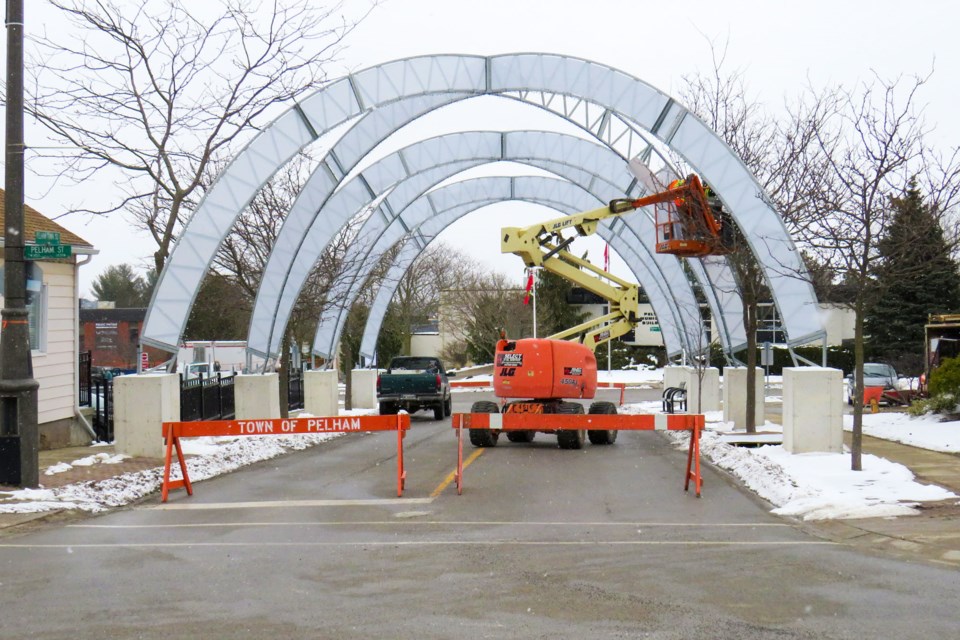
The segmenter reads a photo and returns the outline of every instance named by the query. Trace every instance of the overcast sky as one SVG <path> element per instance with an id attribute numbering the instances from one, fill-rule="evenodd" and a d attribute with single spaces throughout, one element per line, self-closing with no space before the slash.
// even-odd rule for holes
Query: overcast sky
<path id="1" fill-rule="evenodd" d="M 650 2 L 643 0 L 484 0 L 386 0 L 350 37 L 334 76 L 402 57 L 441 53 L 490 54 L 533 51 L 564 54 L 589 59 L 621 69 L 675 95 L 684 75 L 712 70 L 710 42 L 728 50 L 726 70 L 742 70 L 751 92 L 773 112 L 807 86 L 852 85 L 872 79 L 874 71 L 884 78 L 933 72 L 933 76 L 920 95 L 928 122 L 936 126 L 936 142 L 945 149 L 960 144 L 960 128 L 953 119 L 955 84 L 960 61 L 960 3 L 944 0 L 924 0 L 910 4 L 902 0 L 778 2 L 774 1 Z M 81 273 L 81 296 L 89 293 L 89 284 L 106 266 L 125 262 L 143 267 L 154 248 L 149 240 L 125 224 L 117 213 L 107 221 L 74 214 L 58 221 L 94 244 L 101 252 Z M 470 237 L 476 258 L 519 273 L 519 261 L 511 256 L 498 257 L 498 232 L 500 225 L 532 222 L 550 215 L 531 205 L 501 205 L 497 213 L 475 214 L 450 229 L 442 238 L 455 243 L 457 237 Z M 52 218 L 61 215 L 76 198 L 77 192 L 45 191 L 45 185 L 27 175 L 27 202 Z M 496 123 L 485 113 L 460 112 L 455 119 L 459 129 L 504 129 L 537 126 L 518 118 Z M 49 20 L 41 2 L 27 1 L 26 31 L 33 34 Z M 37 144 L 28 133 L 27 145 Z"/>

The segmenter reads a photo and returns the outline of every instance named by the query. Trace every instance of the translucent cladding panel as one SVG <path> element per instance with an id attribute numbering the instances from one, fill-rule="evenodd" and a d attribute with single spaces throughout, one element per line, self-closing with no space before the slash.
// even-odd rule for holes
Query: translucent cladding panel
<path id="1" fill-rule="evenodd" d="M 516 199 L 540 203 L 570 213 L 590 208 L 597 203 L 574 185 L 547 178 L 485 178 L 447 186 L 433 193 L 444 195 L 444 201 L 468 199 L 464 192 L 476 193 L 497 191 L 513 193 Z M 372 309 L 365 333 L 366 351 L 361 350 L 365 357 L 372 358 L 375 342 L 382 316 L 397 284 L 384 284 L 380 289 Z M 673 302 L 659 288 L 647 285 L 652 290 L 650 296 L 653 305 L 663 319 L 665 338 L 668 346 L 679 344 L 673 321 L 663 313 L 669 311 Z M 641 274 L 645 282 L 650 283 L 654 276 L 645 266 L 636 269 L 637 257 L 632 246 L 621 238 L 612 238 L 612 243 L 634 271 Z M 440 213 L 427 221 L 418 228 L 425 237 L 431 237 L 466 213 L 454 210 L 455 215 Z M 317 344 L 319 353 L 323 353 L 322 344 L 335 344 L 339 334 L 339 329 L 335 334 L 325 333 Z M 393 276 L 387 278 L 386 283 L 395 283 L 399 281 L 399 274 L 405 272 L 407 264 L 398 273 L 396 265 L 390 272 Z M 489 185 L 507 182 L 511 186 L 485 187 L 477 190 L 470 183 Z M 587 198 L 571 207 L 570 199 Z M 672 347 L 671 352 L 679 352 L 679 347 Z M 486 204 L 476 204 L 478 208 Z"/>
<path id="2" fill-rule="evenodd" d="M 439 107 L 464 98 L 471 94 L 448 92 L 435 94 L 414 96 L 366 111 L 354 126 L 337 141 L 334 150 L 338 163 L 343 169 L 343 174 L 347 173 L 354 167 L 372 150 L 385 139 L 413 120 Z"/>
<path id="3" fill-rule="evenodd" d="M 701 288 L 709 303 L 712 315 L 713 339 L 719 338 L 723 347 L 727 353 L 732 353 L 745 345 L 746 337 L 743 323 L 742 300 L 731 270 L 726 259 L 716 256 L 709 256 L 702 259 L 687 260 L 687 264 L 701 284 Z"/>
<path id="4" fill-rule="evenodd" d="M 646 129 L 652 127 L 670 99 L 664 94 L 647 84 L 620 71 L 588 61 L 556 55 L 532 53 L 526 54 L 497 56 L 491 57 L 491 89 L 495 92 L 518 90 L 539 90 L 568 95 L 587 97 L 593 102 L 610 107 L 627 114 Z"/>
<path id="5" fill-rule="evenodd" d="M 468 91 L 479 93 L 484 91 L 486 83 L 486 60 L 482 57 L 451 55 L 439 55 L 416 58 L 411 58 L 387 63 L 353 74 L 354 84 L 361 101 L 366 106 L 380 105 L 407 96 L 435 92 Z"/>
<path id="6" fill-rule="evenodd" d="M 363 180 L 350 180 L 329 201 L 306 234 L 302 247 L 295 260 L 290 266 L 289 273 L 279 297 L 272 319 L 268 353 L 278 353 L 284 328 L 289 320 L 290 313 L 311 270 L 325 248 L 348 222 L 373 200 Z M 409 188 L 417 184 L 421 185 L 419 189 L 411 188 L 412 193 L 405 194 L 402 200 L 388 195 L 385 200 L 394 211 L 404 208 L 409 200 L 418 196 L 431 185 L 459 172 L 490 160 L 479 159 L 471 162 L 456 162 L 444 164 L 411 177 L 404 181 Z M 384 192 L 393 189 L 394 185 L 384 188 Z"/>
<path id="7" fill-rule="evenodd" d="M 790 343 L 795 344 L 823 334 L 823 330 L 816 304 L 816 298 L 801 259 L 781 219 L 771 205 L 769 199 L 749 172 L 723 142 L 698 120 L 687 116 L 672 139 L 671 147 L 686 158 L 701 174 L 722 199 L 742 230 L 764 272 L 782 316 Z"/>
<path id="8" fill-rule="evenodd" d="M 253 139 L 231 163 L 204 198 L 184 228 L 156 284 L 141 336 L 144 342 L 175 352 L 195 294 L 217 249 L 239 215 L 265 181 L 301 148 L 314 138 L 298 113 L 289 111 Z"/>

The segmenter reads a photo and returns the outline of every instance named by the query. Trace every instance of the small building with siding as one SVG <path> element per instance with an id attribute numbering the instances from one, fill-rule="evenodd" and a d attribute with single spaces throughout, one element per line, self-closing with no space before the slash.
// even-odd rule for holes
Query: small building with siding
<path id="1" fill-rule="evenodd" d="M 24 209 L 24 231 L 27 245 L 35 244 L 36 231 L 59 232 L 61 244 L 73 246 L 72 257 L 59 260 L 40 260 L 27 263 L 27 296 L 33 376 L 39 382 L 38 399 L 38 420 L 41 449 L 50 449 L 90 442 L 92 431 L 79 409 L 79 371 L 78 364 L 79 342 L 79 308 L 78 269 L 97 253 L 90 243 L 26 205 Z M 0 189 L 0 225 L 5 225 L 4 191 Z M 0 275 L 0 299 L 3 294 L 4 278 Z M 0 272 L 4 263 L 0 253 Z"/>

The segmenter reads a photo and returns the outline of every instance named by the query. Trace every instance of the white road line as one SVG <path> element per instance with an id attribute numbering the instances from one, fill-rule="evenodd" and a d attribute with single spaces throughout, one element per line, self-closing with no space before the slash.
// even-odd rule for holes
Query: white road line
<path id="1" fill-rule="evenodd" d="M 67 528 L 102 529 L 152 529 L 173 528 L 250 527 L 306 527 L 329 526 L 481 526 L 596 527 L 664 528 L 668 527 L 675 528 L 769 528 L 773 527 L 792 528 L 793 525 L 782 523 L 756 523 L 752 524 L 736 523 L 668 523 L 620 522 L 552 522 L 466 521 L 428 521 L 406 520 L 390 520 L 386 521 L 327 521 L 305 522 L 233 522 L 211 523 L 172 523 L 120 525 L 88 524 L 70 524 Z"/>
<path id="2" fill-rule="evenodd" d="M 249 542 L 189 542 L 167 543 L 93 543 L 71 544 L 32 544 L 0 543 L 0 549 L 67 549 L 71 551 L 81 549 L 103 549 L 182 548 L 253 547 L 281 547 L 285 548 L 308 547 L 407 547 L 430 546 L 545 546 L 549 547 L 564 546 L 722 546 L 751 547 L 798 546 L 834 546 L 838 543 L 827 541 L 664 541 L 625 540 L 621 541 L 528 541 L 506 540 L 451 541 L 443 540 L 419 541 L 321 542 L 271 542 L 267 541 Z"/>
<path id="3" fill-rule="evenodd" d="M 345 499 L 341 500 L 333 499 L 274 501 L 244 502 L 217 503 L 182 502 L 164 504 L 148 507 L 147 510 L 212 510 L 235 509 L 270 508 L 317 507 L 342 506 L 378 506 L 422 504 L 429 504 L 433 502 L 434 498 L 393 498 L 391 499 Z"/>

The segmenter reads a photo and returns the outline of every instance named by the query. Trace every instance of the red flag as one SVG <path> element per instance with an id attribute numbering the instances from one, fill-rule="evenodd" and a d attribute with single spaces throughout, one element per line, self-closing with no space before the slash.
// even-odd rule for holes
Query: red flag
<path id="1" fill-rule="evenodd" d="M 530 293 L 533 288 L 534 282 L 533 270 L 532 269 L 528 271 L 528 277 L 525 290 L 526 294 L 524 298 L 523 304 L 525 305 L 529 304 Z"/>
<path id="2" fill-rule="evenodd" d="M 604 271 L 609 271 L 610 267 L 609 244 L 606 244 L 604 250 L 603 256 L 604 260 Z"/>

